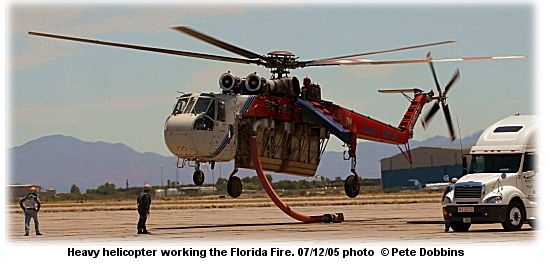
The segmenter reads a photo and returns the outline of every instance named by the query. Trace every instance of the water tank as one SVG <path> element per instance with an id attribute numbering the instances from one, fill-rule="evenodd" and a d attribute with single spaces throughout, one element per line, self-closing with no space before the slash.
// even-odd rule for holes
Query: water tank
<path id="1" fill-rule="evenodd" d="M 168 188 L 166 194 L 168 196 L 178 196 L 179 194 L 179 193 L 178 189 L 174 188 Z"/>
<path id="2" fill-rule="evenodd" d="M 162 189 L 159 189 L 155 190 L 155 197 L 157 198 L 161 198 L 165 196 L 165 191 Z"/>

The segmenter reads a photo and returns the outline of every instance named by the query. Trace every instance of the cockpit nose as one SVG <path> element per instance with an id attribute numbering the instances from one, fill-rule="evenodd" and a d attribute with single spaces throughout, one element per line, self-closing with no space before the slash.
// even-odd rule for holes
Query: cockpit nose
<path id="1" fill-rule="evenodd" d="M 188 115 L 171 115 L 166 119 L 164 135 L 165 144 L 171 153 L 179 157 L 197 156 L 197 150 L 194 145 L 193 139 L 189 133 L 193 128 L 193 123 L 196 116 Z"/>
<path id="2" fill-rule="evenodd" d="M 165 131 L 188 131 L 193 129 L 193 124 L 197 116 L 193 115 L 185 115 L 179 114 L 181 115 L 170 115 L 167 119 L 165 125 Z"/>

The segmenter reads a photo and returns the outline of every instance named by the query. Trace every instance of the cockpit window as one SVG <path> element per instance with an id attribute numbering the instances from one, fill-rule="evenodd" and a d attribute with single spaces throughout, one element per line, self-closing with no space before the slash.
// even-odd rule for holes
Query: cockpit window
<path id="1" fill-rule="evenodd" d="M 196 98 L 192 98 L 188 101 L 188 105 L 185 107 L 184 112 L 186 114 L 191 113 L 194 106 L 194 103 L 195 105 L 197 99 Z"/>
<path id="2" fill-rule="evenodd" d="M 179 99 L 174 108 L 172 113 L 173 115 L 180 114 L 182 113 L 184 109 L 186 104 L 187 104 L 188 100 L 187 98 L 182 98 L 184 99 Z"/>
<path id="3" fill-rule="evenodd" d="M 194 130 L 212 130 L 213 128 L 215 113 L 215 105 L 213 97 L 205 97 L 201 95 L 200 97 L 180 98 L 174 107 L 172 114 L 174 115 L 181 114 L 192 114 L 196 116 L 193 126 Z"/>
<path id="4" fill-rule="evenodd" d="M 202 98 L 199 98 L 195 106 L 195 108 L 193 112 L 191 113 L 201 114 L 207 112 L 211 106 L 210 105 L 213 99 L 211 98 L 206 98 L 200 97 Z M 213 115 L 212 116 L 213 118 Z"/>
<path id="5" fill-rule="evenodd" d="M 199 98 L 191 98 L 188 103 L 183 112 L 183 113 L 188 114 L 198 114 L 207 113 L 210 107 L 214 107 L 211 105 L 213 98 L 207 97 L 201 97 Z M 214 117 L 212 112 L 212 118 Z"/>
<path id="6" fill-rule="evenodd" d="M 191 112 L 198 115 L 194 123 L 194 129 L 199 130 L 213 130 L 215 106 L 214 105 L 213 98 L 207 97 L 201 97 L 197 101 L 194 108 Z"/>
<path id="7" fill-rule="evenodd" d="M 217 115 L 217 120 L 223 122 L 225 121 L 225 106 L 224 101 L 220 100 L 218 100 L 217 103 L 218 110 Z"/>

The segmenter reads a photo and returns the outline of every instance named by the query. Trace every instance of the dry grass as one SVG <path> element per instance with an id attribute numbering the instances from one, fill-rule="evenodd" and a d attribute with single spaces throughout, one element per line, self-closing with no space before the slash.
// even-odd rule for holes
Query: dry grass
<path id="1" fill-rule="evenodd" d="M 351 199 L 343 195 L 332 195 L 314 194 L 307 196 L 297 197 L 289 197 L 285 196 L 281 199 L 290 207 L 325 206 L 357 205 L 380 204 L 400 204 L 423 203 L 439 203 L 442 196 L 440 192 L 426 191 L 402 191 L 390 193 L 376 192 L 373 193 L 361 194 L 355 198 Z M 199 209 L 232 208 L 255 207 L 273 207 L 275 206 L 266 193 L 255 193 L 253 194 L 242 194 L 241 197 L 235 199 L 227 196 L 205 196 L 197 197 L 183 196 L 155 199 L 152 200 L 151 210 Z M 40 212 L 77 212 L 100 211 L 136 211 L 136 204 L 134 199 L 127 200 L 115 200 L 63 201 L 52 203 L 44 203 Z M 8 212 L 16 212 L 21 211 L 17 204 L 6 205 Z"/>

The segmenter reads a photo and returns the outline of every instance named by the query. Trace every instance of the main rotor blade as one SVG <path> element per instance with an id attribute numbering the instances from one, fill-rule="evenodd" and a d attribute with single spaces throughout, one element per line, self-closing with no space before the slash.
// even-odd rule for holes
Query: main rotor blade
<path id="1" fill-rule="evenodd" d="M 454 141 L 456 137 L 454 133 L 454 129 L 453 127 L 449 109 L 448 104 L 444 103 L 442 104 L 443 110 L 447 124 L 448 129 L 451 137 L 451 141 Z"/>
<path id="2" fill-rule="evenodd" d="M 422 125 L 424 129 L 426 129 L 431 119 L 438 110 L 440 109 L 439 100 L 432 106 L 432 107 L 427 116 L 426 117 L 422 119 Z"/>
<path id="3" fill-rule="evenodd" d="M 261 59 L 266 60 L 266 57 L 244 49 L 235 46 L 214 38 L 201 33 L 188 27 L 184 26 L 176 26 L 171 28 L 174 29 L 213 45 L 223 49 L 237 54 L 250 59 Z"/>
<path id="4" fill-rule="evenodd" d="M 50 34 L 35 32 L 28 32 L 29 35 L 41 36 L 51 38 L 61 39 L 79 42 L 89 43 L 110 46 L 133 49 L 175 55 L 206 59 L 220 61 L 236 63 L 249 64 L 258 64 L 258 61 L 228 57 L 190 52 L 174 50 L 158 48 L 119 43 L 110 42 L 80 38 Z"/>
<path id="5" fill-rule="evenodd" d="M 403 60 L 382 61 L 378 61 L 367 59 L 358 58 L 350 59 L 341 59 L 321 61 L 301 62 L 297 63 L 299 67 L 317 66 L 344 66 L 367 65 L 387 65 L 404 64 L 427 63 L 434 62 L 432 63 L 441 62 L 470 61 L 485 60 L 512 59 L 521 59 L 529 57 L 524 55 L 522 56 L 492 56 L 476 57 L 456 58 L 434 59 Z"/>
<path id="6" fill-rule="evenodd" d="M 398 51 L 411 49 L 439 45 L 457 42 L 453 40 L 448 40 L 446 41 L 439 42 L 424 44 L 411 46 L 403 47 L 392 49 L 376 51 L 349 55 L 341 56 L 322 59 L 314 60 L 311 61 L 323 61 L 339 59 L 354 57 L 369 55 L 378 54 L 382 53 Z"/>
<path id="7" fill-rule="evenodd" d="M 445 86 L 445 90 L 443 94 L 445 97 L 449 90 L 456 81 L 460 76 L 459 70 L 457 69 L 454 75 L 447 85 Z"/>
<path id="8" fill-rule="evenodd" d="M 429 65 L 435 82 L 437 89 L 437 90 L 441 96 L 442 92 L 437 78 L 433 64 L 433 62 L 429 62 Z M 430 51 L 429 53 L 428 51 L 427 58 L 428 60 L 432 60 Z"/>

